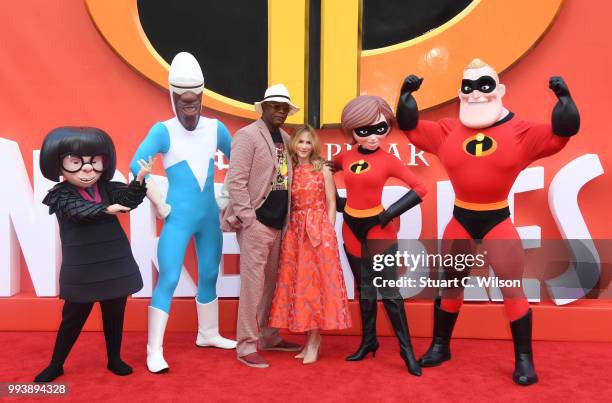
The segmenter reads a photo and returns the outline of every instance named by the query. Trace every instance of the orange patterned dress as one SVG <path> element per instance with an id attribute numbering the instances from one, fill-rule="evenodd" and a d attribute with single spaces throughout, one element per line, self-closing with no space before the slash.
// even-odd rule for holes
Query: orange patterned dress
<path id="1" fill-rule="evenodd" d="M 313 172 L 311 165 L 300 165 L 294 168 L 291 190 L 291 209 L 289 227 L 282 241 L 281 254 L 276 289 L 271 308 L 269 323 L 271 327 L 286 328 L 294 332 L 302 332 L 314 329 L 332 330 L 349 328 L 351 324 L 346 291 L 340 263 L 336 233 L 329 220 L 327 213 L 323 171 Z"/>

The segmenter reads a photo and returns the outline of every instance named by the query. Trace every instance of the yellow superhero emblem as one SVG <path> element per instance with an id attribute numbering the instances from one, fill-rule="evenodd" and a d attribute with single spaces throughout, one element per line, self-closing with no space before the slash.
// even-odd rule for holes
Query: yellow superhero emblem
<path id="1" fill-rule="evenodd" d="M 362 174 L 370 170 L 371 169 L 371 165 L 363 159 L 360 160 L 355 162 L 351 164 L 349 168 L 352 173 L 357 174 L 357 175 Z"/>
<path id="2" fill-rule="evenodd" d="M 467 138 L 463 143 L 463 150 L 468 154 L 472 156 L 478 157 L 482 157 L 487 156 L 495 152 L 497 148 L 497 142 L 492 138 L 481 132 L 474 136 Z"/>

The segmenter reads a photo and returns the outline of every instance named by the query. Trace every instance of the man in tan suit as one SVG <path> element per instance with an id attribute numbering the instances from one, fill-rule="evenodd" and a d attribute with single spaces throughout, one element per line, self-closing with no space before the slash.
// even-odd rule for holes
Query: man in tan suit
<path id="1" fill-rule="evenodd" d="M 231 148 L 231 157 L 227 179 L 229 202 L 223 217 L 222 230 L 236 232 L 240 249 L 240 274 L 241 284 L 237 328 L 237 359 L 250 367 L 266 368 L 270 363 L 258 353 L 258 345 L 263 350 L 299 351 L 300 346 L 283 340 L 278 334 L 278 330 L 267 327 L 270 306 L 276 283 L 281 237 L 289 213 L 292 167 L 287 148 L 289 136 L 281 127 L 289 115 L 300 109 L 291 103 L 288 91 L 284 85 L 278 84 L 267 89 L 263 100 L 255 103 L 255 108 L 261 115 L 261 119 L 239 130 L 234 136 Z"/>

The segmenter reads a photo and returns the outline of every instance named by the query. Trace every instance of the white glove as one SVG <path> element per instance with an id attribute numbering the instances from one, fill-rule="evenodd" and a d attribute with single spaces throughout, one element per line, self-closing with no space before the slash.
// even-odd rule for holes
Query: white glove
<path id="1" fill-rule="evenodd" d="M 152 203 L 155 207 L 156 211 L 156 215 L 161 219 L 165 219 L 169 215 L 171 210 L 171 206 L 165 202 L 165 199 L 161 192 L 155 183 L 154 179 L 150 177 L 145 179 L 146 184 L 147 188 L 147 197 Z"/>
<path id="2" fill-rule="evenodd" d="M 226 175 L 220 194 L 216 197 L 216 201 L 220 211 L 222 211 L 226 208 L 229 203 L 229 193 L 228 189 L 227 180 L 228 176 Z"/>

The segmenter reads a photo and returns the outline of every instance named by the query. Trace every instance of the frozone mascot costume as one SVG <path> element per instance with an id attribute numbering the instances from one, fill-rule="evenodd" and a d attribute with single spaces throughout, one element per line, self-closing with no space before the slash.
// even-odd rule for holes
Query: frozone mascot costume
<path id="1" fill-rule="evenodd" d="M 412 93 L 419 89 L 422 79 L 411 75 L 404 81 L 397 110 L 398 124 L 416 146 L 437 156 L 448 173 L 456 196 L 453 217 L 445 228 L 442 245 L 465 245 L 473 250 L 478 243 L 484 251 L 497 277 L 501 279 L 522 280 L 524 266 L 524 253 L 519 236 L 511 220 L 507 199 L 511 188 L 520 172 L 536 160 L 559 152 L 579 130 L 580 116 L 567 86 L 561 77 L 551 77 L 549 87 L 558 98 L 549 124 L 532 123 L 521 119 L 505 108 L 502 101 L 506 89 L 493 68 L 479 59 L 475 59 L 465 68 L 459 92 L 459 119 L 443 119 L 435 122 L 418 119 L 418 108 Z M 515 359 L 514 382 L 521 385 L 530 385 L 538 381 L 532 358 L 532 313 L 522 287 L 501 288 L 514 342 Z M 429 349 L 420 360 L 422 367 L 436 366 L 450 359 L 450 339 L 463 299 L 463 287 L 445 288 L 434 306 L 434 338 Z M 446 275 L 459 275 L 451 269 Z"/>
<path id="2" fill-rule="evenodd" d="M 175 56 L 170 66 L 169 83 L 171 102 L 176 116 L 166 121 L 156 123 L 138 148 L 131 164 L 131 171 L 136 172 L 139 168 L 137 161 L 161 154 L 168 181 L 168 192 L 165 200 L 151 178 L 147 178 L 147 196 L 156 207 L 158 216 L 165 220 L 158 244 L 159 276 L 148 311 L 147 368 L 154 373 L 166 372 L 169 367 L 163 356 L 163 339 L 174 291 L 178 283 L 186 249 L 189 242 L 193 236 L 198 259 L 198 289 L 196 299 L 198 326 L 196 345 L 233 349 L 237 342 L 220 337 L 218 329 L 218 300 L 216 294 L 216 284 L 222 249 L 222 235 L 219 222 L 219 211 L 214 194 L 214 157 L 217 150 L 221 150 L 226 157 L 230 157 L 231 136 L 226 128 L 220 121 L 200 116 L 204 83 L 203 73 L 196 59 L 190 53 L 182 52 Z"/>

